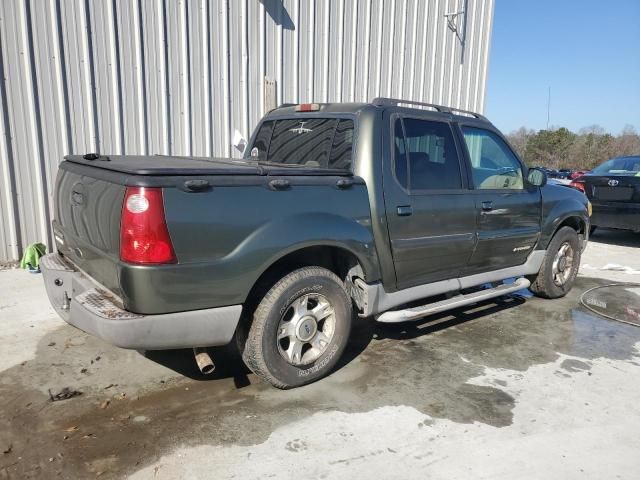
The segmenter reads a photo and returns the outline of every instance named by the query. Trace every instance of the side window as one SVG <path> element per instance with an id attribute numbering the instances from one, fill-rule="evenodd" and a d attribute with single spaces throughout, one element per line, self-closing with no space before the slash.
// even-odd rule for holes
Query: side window
<path id="1" fill-rule="evenodd" d="M 428 190 L 462 189 L 462 180 L 460 164 L 454 140 L 450 127 L 445 123 L 409 118 L 403 119 L 405 136 L 406 153 L 408 167 L 409 189 L 413 191 Z"/>
<path id="2" fill-rule="evenodd" d="M 394 149 L 394 168 L 396 179 L 405 189 L 408 188 L 408 170 L 405 140 L 403 131 L 402 120 L 400 119 L 396 119 L 394 127 L 393 147 Z"/>
<path id="3" fill-rule="evenodd" d="M 470 127 L 461 127 L 470 157 L 474 183 L 476 189 L 523 189 L 524 185 L 522 168 L 520 163 L 507 145 L 500 137 L 489 131 Z"/>

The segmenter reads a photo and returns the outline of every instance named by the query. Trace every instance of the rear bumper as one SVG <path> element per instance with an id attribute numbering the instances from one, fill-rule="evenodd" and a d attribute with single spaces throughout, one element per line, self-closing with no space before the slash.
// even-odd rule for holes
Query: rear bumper
<path id="1" fill-rule="evenodd" d="M 592 203 L 593 209 L 593 213 L 591 219 L 591 225 L 606 228 L 614 228 L 627 230 L 640 231 L 640 204 L 634 203 L 625 205 L 620 203 L 612 204 L 608 204 Z"/>
<path id="2" fill-rule="evenodd" d="M 135 314 L 122 309 L 119 300 L 111 294 L 97 285 L 58 254 L 54 253 L 41 258 L 41 268 L 49 300 L 61 318 L 70 324 L 107 342 L 122 348 L 146 350 L 154 350 L 224 345 L 231 341 L 241 314 L 242 306 L 238 305 L 166 314 L 146 315 Z"/>

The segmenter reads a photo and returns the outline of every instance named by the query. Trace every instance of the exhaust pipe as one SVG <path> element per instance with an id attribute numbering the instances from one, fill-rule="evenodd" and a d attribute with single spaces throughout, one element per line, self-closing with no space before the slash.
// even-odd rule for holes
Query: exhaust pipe
<path id="1" fill-rule="evenodd" d="M 201 372 L 206 375 L 214 372 L 215 366 L 211 358 L 207 352 L 205 348 L 199 347 L 194 347 L 193 350 L 196 362 Z"/>

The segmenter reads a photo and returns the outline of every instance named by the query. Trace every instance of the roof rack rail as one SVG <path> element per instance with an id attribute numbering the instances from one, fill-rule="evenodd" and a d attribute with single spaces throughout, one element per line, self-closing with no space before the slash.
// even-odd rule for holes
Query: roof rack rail
<path id="1" fill-rule="evenodd" d="M 461 109 L 441 105 L 415 101 L 382 97 L 377 97 L 370 102 L 375 106 L 398 106 L 402 104 L 431 107 L 439 112 L 453 114 L 459 113 L 468 115 L 478 119 L 488 121 L 488 119 L 482 115 L 478 113 Z"/>

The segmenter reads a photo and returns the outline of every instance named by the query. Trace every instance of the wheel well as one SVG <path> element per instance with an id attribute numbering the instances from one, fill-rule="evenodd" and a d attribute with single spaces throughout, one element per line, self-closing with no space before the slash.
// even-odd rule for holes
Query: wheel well
<path id="1" fill-rule="evenodd" d="M 548 245 L 559 230 L 563 227 L 567 226 L 573 229 L 580 235 L 585 235 L 585 224 L 584 220 L 577 216 L 570 216 L 563 220 L 557 227 L 553 232 L 553 233 L 547 240 L 546 244 Z"/>
<path id="2" fill-rule="evenodd" d="M 343 248 L 330 246 L 313 246 L 297 250 L 286 255 L 275 262 L 260 276 L 251 289 L 247 297 L 244 310 L 252 311 L 268 291 L 276 282 L 289 273 L 300 268 L 310 266 L 318 266 L 328 269 L 344 280 L 351 280 L 352 275 L 364 278 L 364 274 L 357 257 L 351 252 Z"/>
<path id="3" fill-rule="evenodd" d="M 296 269 L 308 266 L 317 266 L 325 268 L 331 271 L 342 279 L 346 279 L 349 271 L 356 267 L 360 266 L 357 258 L 352 252 L 338 247 L 326 246 L 313 246 L 297 250 L 286 255 L 278 260 L 263 273 L 256 283 L 264 283 L 265 280 L 273 278 L 278 279 Z"/>
<path id="4" fill-rule="evenodd" d="M 561 227 L 568 226 L 574 229 L 577 233 L 581 234 L 585 234 L 585 224 L 583 220 L 579 217 L 575 216 L 572 216 L 567 218 L 561 222 L 554 232 L 554 236 Z"/>

